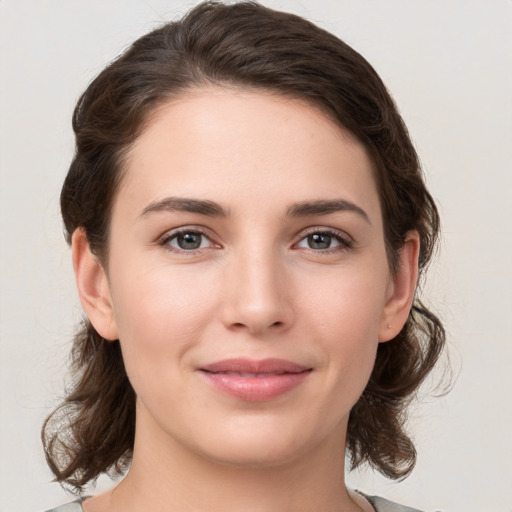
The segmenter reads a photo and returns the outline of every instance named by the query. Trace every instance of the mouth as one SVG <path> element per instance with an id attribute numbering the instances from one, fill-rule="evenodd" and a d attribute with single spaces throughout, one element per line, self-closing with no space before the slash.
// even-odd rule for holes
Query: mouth
<path id="1" fill-rule="evenodd" d="M 313 369 L 287 360 L 279 359 L 252 360 L 246 359 L 229 359 L 210 364 L 200 368 L 200 372 L 205 378 L 216 390 L 242 400 L 259 402 L 271 400 L 291 391 L 301 385 Z"/>

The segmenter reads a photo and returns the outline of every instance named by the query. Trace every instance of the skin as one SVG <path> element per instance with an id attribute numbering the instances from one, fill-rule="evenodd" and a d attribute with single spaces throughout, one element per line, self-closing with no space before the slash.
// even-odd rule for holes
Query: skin
<path id="1" fill-rule="evenodd" d="M 418 235 L 410 232 L 400 254 L 399 273 L 392 275 L 386 258 L 380 204 L 372 164 L 363 145 L 309 104 L 268 93 L 211 88 L 192 92 L 159 108 L 128 154 L 126 173 L 113 208 L 107 269 L 91 252 L 82 229 L 73 235 L 73 260 L 82 304 L 93 325 L 105 339 L 120 339 L 127 373 L 137 395 L 136 436 L 132 466 L 126 478 L 112 491 L 85 501 L 86 512 L 151 510 L 280 512 L 373 510 L 365 500 L 349 493 L 344 484 L 344 446 L 349 412 L 365 388 L 373 366 L 378 343 L 391 340 L 403 327 L 411 306 L 417 275 Z M 268 401 L 246 401 L 221 392 L 207 381 L 197 368 L 234 356 L 252 359 L 283 358 L 312 369 L 300 385 Z M 160 207 L 161 201 L 171 197 L 213 201 L 225 209 L 226 217 Z M 359 207 L 320 214 L 288 215 L 296 203 L 341 200 Z M 201 246 L 193 250 L 181 248 L 175 230 L 195 234 Z M 326 249 L 312 243 L 312 232 L 320 233 Z"/>

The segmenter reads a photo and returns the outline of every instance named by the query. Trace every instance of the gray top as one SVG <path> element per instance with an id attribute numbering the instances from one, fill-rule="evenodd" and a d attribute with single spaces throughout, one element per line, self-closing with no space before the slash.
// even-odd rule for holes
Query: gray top
<path id="1" fill-rule="evenodd" d="M 363 495 L 372 505 L 376 512 L 422 512 L 417 509 L 408 507 L 392 502 L 380 497 Z M 82 505 L 82 499 L 78 500 L 47 511 L 45 512 L 84 512 Z"/>
<path id="2" fill-rule="evenodd" d="M 84 512 L 83 508 L 81 504 L 82 503 L 82 499 L 76 501 L 56 507 L 45 512 Z"/>
<path id="3" fill-rule="evenodd" d="M 422 512 L 417 509 L 401 505 L 390 501 L 380 497 L 364 495 L 374 508 L 376 512 Z"/>

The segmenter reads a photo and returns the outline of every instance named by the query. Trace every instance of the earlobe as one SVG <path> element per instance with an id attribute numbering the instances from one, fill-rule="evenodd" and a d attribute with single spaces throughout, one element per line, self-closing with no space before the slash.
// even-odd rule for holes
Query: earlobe
<path id="1" fill-rule="evenodd" d="M 379 342 L 385 342 L 394 338 L 400 332 L 407 320 L 414 298 L 418 275 L 418 261 L 420 245 L 419 234 L 415 231 L 409 231 L 406 236 L 404 244 L 399 253 L 399 263 L 397 271 L 391 278 L 388 296 L 383 312 L 379 328 Z"/>
<path id="2" fill-rule="evenodd" d="M 104 338 L 110 340 L 116 340 L 118 336 L 109 285 L 106 273 L 99 259 L 91 251 L 85 231 L 81 228 L 77 228 L 72 236 L 72 252 L 73 266 L 78 290 L 82 306 L 87 316 L 98 333 Z"/>

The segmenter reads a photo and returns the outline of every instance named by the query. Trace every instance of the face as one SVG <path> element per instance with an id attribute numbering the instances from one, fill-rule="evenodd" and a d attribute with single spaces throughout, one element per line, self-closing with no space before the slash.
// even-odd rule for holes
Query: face
<path id="1" fill-rule="evenodd" d="M 105 299 L 112 311 L 103 312 L 103 324 L 91 313 L 93 324 L 109 338 L 119 337 L 128 376 L 137 395 L 137 439 L 158 439 L 160 443 L 226 464 L 249 465 L 279 464 L 323 448 L 341 445 L 344 439 L 349 412 L 364 389 L 372 369 L 378 343 L 397 333 L 388 332 L 396 282 L 390 273 L 385 250 L 381 212 L 370 159 L 361 143 L 308 104 L 263 93 L 213 89 L 194 92 L 167 104 L 156 113 L 127 156 L 126 173 L 113 207 L 108 268 L 104 281 Z"/>

